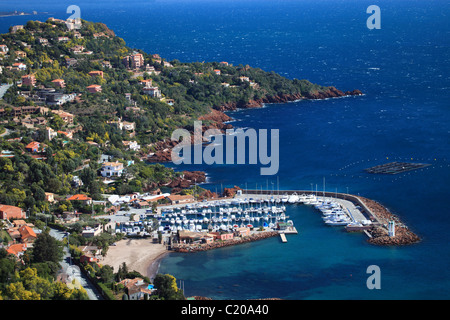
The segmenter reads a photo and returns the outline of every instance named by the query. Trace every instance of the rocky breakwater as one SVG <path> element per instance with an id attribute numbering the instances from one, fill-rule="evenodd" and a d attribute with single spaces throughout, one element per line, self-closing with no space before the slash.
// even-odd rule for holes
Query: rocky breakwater
<path id="1" fill-rule="evenodd" d="M 277 231 L 260 231 L 262 232 L 257 232 L 251 235 L 243 237 L 237 237 L 229 240 L 221 241 L 216 241 L 212 243 L 192 244 L 177 244 L 173 249 L 178 252 L 186 253 L 190 253 L 215 249 L 230 246 L 266 239 L 272 237 L 280 235 Z"/>
<path id="2" fill-rule="evenodd" d="M 299 93 L 293 94 L 285 94 L 273 96 L 269 96 L 254 100 L 250 100 L 246 102 L 238 102 L 226 103 L 222 105 L 214 107 L 221 112 L 229 111 L 233 111 L 239 109 L 253 108 L 257 108 L 261 107 L 265 104 L 278 103 L 284 103 L 296 101 L 301 100 L 318 100 L 323 99 L 343 97 L 350 96 L 358 96 L 364 94 L 359 90 L 348 91 L 344 92 L 333 87 L 329 87 L 325 90 L 319 91 L 315 91 L 303 94 Z"/>
<path id="3" fill-rule="evenodd" d="M 413 244 L 418 242 L 422 239 L 414 233 L 401 221 L 399 217 L 393 214 L 386 208 L 377 202 L 363 197 L 358 197 L 377 218 L 381 224 L 373 227 L 369 232 L 371 236 L 368 240 L 369 243 L 376 245 L 392 246 L 407 245 Z M 387 227 L 390 221 L 395 221 L 395 236 L 389 236 Z"/>

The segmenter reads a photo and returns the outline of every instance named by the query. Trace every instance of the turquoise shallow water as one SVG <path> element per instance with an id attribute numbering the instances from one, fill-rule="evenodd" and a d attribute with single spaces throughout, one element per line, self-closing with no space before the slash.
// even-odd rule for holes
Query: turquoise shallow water
<path id="1" fill-rule="evenodd" d="M 172 59 L 183 61 L 227 61 L 236 65 L 240 63 L 275 71 L 287 77 L 305 79 L 325 85 L 333 85 L 342 90 L 361 89 L 366 95 L 359 97 L 271 105 L 264 108 L 231 112 L 236 127 L 263 129 L 280 129 L 280 169 L 277 176 L 260 176 L 258 165 L 183 166 L 178 169 L 206 170 L 209 182 L 202 186 L 213 190 L 236 185 L 241 187 L 270 186 L 278 180 L 281 189 L 321 189 L 325 177 L 327 191 L 350 192 L 377 200 L 385 205 L 424 239 L 420 244 L 406 247 L 378 247 L 367 245 L 364 235 L 344 233 L 341 229 L 325 226 L 316 212 L 304 206 L 289 207 L 288 212 L 301 233 L 288 236 L 288 243 L 281 243 L 278 238 L 196 254 L 171 254 L 161 262 L 160 270 L 184 281 L 186 295 L 210 296 L 216 299 L 240 299 L 274 297 L 289 299 L 449 299 L 449 231 L 450 224 L 448 204 L 450 173 L 449 167 L 450 151 L 450 114 L 448 98 L 450 68 L 449 3 L 445 1 L 378 1 L 382 14 L 381 30 L 368 30 L 366 8 L 373 3 L 365 1 L 237 1 L 224 2 L 200 0 L 196 1 L 102 1 L 92 2 L 80 0 L 82 19 L 104 22 L 131 46 Z M 427 162 L 433 165 L 425 169 L 394 176 L 374 176 L 363 173 L 364 168 L 392 160 Z M 38 9 L 32 1 L 23 1 L 20 5 L 1 1 L 2 9 L 49 11 L 48 15 L 41 14 L 32 18 L 44 20 L 49 16 L 65 18 L 68 2 L 41 2 Z M 377 264 L 381 270 L 381 290 L 368 290 L 366 268 Z M 0 30 L 5 33 L 10 25 L 22 23 L 30 17 L 7 17 L 0 20 Z"/>

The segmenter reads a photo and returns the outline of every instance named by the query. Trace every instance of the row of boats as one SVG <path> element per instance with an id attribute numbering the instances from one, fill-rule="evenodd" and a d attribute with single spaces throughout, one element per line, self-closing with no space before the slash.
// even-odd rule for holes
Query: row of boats
<path id="1" fill-rule="evenodd" d="M 180 230 L 199 231 L 203 230 L 224 231 L 231 231 L 242 227 L 255 228 L 253 227 L 275 228 L 278 222 L 293 223 L 285 213 L 286 209 L 285 205 L 277 205 L 263 199 L 239 199 L 202 202 L 194 204 L 188 204 L 182 207 L 167 207 L 162 210 L 160 215 L 154 215 L 160 222 L 160 231 L 169 230 L 175 231 Z"/>
<path id="2" fill-rule="evenodd" d="M 322 218 L 326 225 L 337 226 L 347 226 L 347 225 L 355 222 L 349 212 L 345 212 L 345 208 L 342 207 L 341 204 L 331 200 L 323 200 L 313 206 L 322 213 Z"/>
<path id="3" fill-rule="evenodd" d="M 294 193 L 290 195 L 277 196 L 269 195 L 264 197 L 246 198 L 241 197 L 229 200 L 206 201 L 178 206 L 163 207 L 160 214 L 154 214 L 150 209 L 145 216 L 157 219 L 159 224 L 158 231 L 163 231 L 175 232 L 181 230 L 186 230 L 199 232 L 207 230 L 220 231 L 232 231 L 243 227 L 252 228 L 256 227 L 271 228 L 276 228 L 279 223 L 285 223 L 293 227 L 293 223 L 286 214 L 286 204 L 300 203 L 313 206 L 322 214 L 322 219 L 326 225 L 334 226 L 361 227 L 365 222 L 355 221 L 350 212 L 337 201 L 332 198 L 320 197 L 314 194 L 306 194 L 298 195 Z M 123 225 L 119 230 L 129 235 L 146 233 L 147 222 L 140 221 L 138 225 L 129 226 Z"/>

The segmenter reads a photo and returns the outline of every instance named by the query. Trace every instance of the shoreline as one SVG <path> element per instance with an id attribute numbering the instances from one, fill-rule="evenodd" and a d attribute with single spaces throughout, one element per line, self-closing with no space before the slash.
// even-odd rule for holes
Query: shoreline
<path id="1" fill-rule="evenodd" d="M 177 243 L 172 246 L 172 250 L 168 250 L 164 244 L 154 243 L 149 239 L 124 239 L 117 242 L 116 246 L 110 246 L 107 255 L 102 259 L 102 264 L 107 264 L 111 266 L 116 270 L 125 262 L 129 270 L 135 270 L 152 280 L 158 272 L 161 262 L 170 252 L 183 253 L 192 253 L 206 251 L 258 241 L 277 236 L 279 236 L 279 232 L 275 230 L 268 231 L 255 231 L 250 235 L 242 237 L 235 237 L 234 239 L 209 243 L 199 243 L 189 244 Z M 364 197 L 342 194 L 344 197 L 353 197 L 361 202 L 370 212 L 376 219 L 376 223 L 371 229 L 367 230 L 369 236 L 368 243 L 373 245 L 388 246 L 400 246 L 418 243 L 422 240 L 416 235 L 405 225 L 401 221 L 399 217 L 393 214 L 385 207 L 376 201 Z M 387 223 L 392 220 L 396 222 L 396 234 L 392 237 L 388 236 Z"/>
<path id="2" fill-rule="evenodd" d="M 192 253 L 211 250 L 215 249 L 247 243 L 261 240 L 280 235 L 278 231 L 262 231 L 244 237 L 234 238 L 231 240 L 220 241 L 216 241 L 212 243 L 192 244 L 178 244 L 174 245 L 174 252 L 185 253 Z"/>
<path id="3" fill-rule="evenodd" d="M 110 246 L 106 255 L 101 261 L 101 264 L 110 265 L 116 272 L 122 263 L 126 263 L 128 270 L 135 270 L 144 276 L 148 276 L 149 278 L 153 278 L 159 267 L 159 263 L 169 251 L 166 248 L 164 244 L 155 243 L 149 238 L 142 239 L 123 239 L 117 242 L 116 241 L 116 246 Z"/>

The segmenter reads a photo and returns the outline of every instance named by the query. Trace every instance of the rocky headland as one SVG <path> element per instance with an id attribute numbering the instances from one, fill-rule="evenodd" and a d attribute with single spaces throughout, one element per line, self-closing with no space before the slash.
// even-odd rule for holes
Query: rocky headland
<path id="1" fill-rule="evenodd" d="M 252 108 L 256 108 L 261 107 L 265 104 L 278 103 L 283 103 L 296 101 L 303 100 L 318 100 L 350 96 L 355 96 L 364 95 L 361 91 L 357 89 L 352 91 L 348 91 L 344 92 L 333 87 L 329 87 L 327 90 L 310 92 L 303 95 L 299 93 L 295 94 L 289 94 L 273 96 L 266 97 L 259 99 L 254 100 L 250 100 L 245 103 L 239 102 L 227 103 L 217 107 L 215 109 L 223 112 L 226 111 L 233 111 L 239 109 Z"/>

